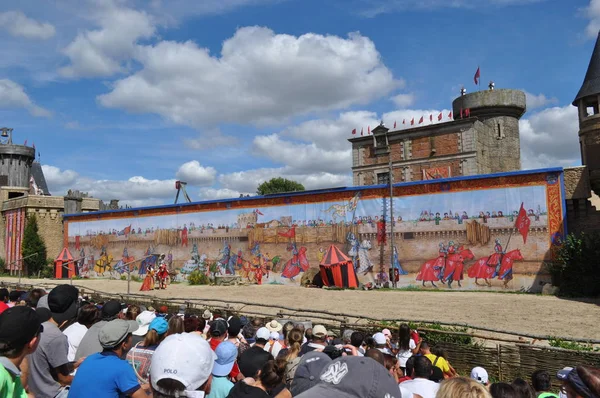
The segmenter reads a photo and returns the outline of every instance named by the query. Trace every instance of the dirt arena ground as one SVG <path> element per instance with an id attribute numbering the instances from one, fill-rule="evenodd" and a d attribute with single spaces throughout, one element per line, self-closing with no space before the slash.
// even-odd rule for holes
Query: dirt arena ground
<path id="1" fill-rule="evenodd" d="M 360 291 L 342 290 L 338 291 L 274 285 L 252 286 L 190 286 L 184 283 L 170 285 L 166 291 L 139 292 L 141 283 L 131 281 L 131 292 L 164 298 L 228 299 L 259 304 L 271 304 L 297 308 L 308 308 L 383 319 L 399 317 L 403 319 L 466 323 L 470 325 L 538 335 L 600 339 L 600 299 L 583 301 L 559 299 L 553 296 L 518 294 L 474 292 L 398 291 Z M 123 294 L 127 293 L 127 282 L 118 280 L 76 280 L 73 284 L 106 292 Z M 23 279 L 22 283 L 36 285 L 57 283 L 51 280 L 44 281 Z M 17 278 L 0 278 L 4 282 L 17 282 Z"/>

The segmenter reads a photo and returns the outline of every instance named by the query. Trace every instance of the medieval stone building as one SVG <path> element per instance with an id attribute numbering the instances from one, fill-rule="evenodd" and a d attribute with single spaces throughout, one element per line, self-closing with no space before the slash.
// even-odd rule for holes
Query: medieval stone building
<path id="1" fill-rule="evenodd" d="M 453 101 L 453 113 L 456 120 L 401 130 L 390 130 L 382 124 L 374 128 L 371 135 L 349 139 L 352 144 L 352 168 L 354 185 L 367 185 L 389 183 L 390 155 L 394 182 L 404 182 L 512 171 L 521 169 L 520 154 L 519 120 L 526 110 L 525 95 L 522 91 L 505 89 L 494 90 L 492 85 L 491 89 L 462 95 Z"/>

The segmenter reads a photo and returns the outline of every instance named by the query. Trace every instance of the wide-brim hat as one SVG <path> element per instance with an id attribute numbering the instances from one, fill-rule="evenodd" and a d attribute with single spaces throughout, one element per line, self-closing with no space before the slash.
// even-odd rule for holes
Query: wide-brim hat
<path id="1" fill-rule="evenodd" d="M 273 320 L 267 324 L 266 327 L 270 332 L 277 332 L 281 331 L 283 327 L 278 321 L 274 320 Z"/>

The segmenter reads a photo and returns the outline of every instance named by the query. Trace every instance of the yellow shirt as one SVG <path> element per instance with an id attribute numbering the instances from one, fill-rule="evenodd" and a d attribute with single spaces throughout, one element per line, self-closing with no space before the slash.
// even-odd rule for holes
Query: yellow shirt
<path id="1" fill-rule="evenodd" d="M 448 373 L 450 372 L 450 368 L 448 362 L 442 357 L 437 357 L 436 355 L 432 354 L 427 354 L 425 355 L 431 362 L 436 364 L 434 365 L 441 369 L 444 374 Z M 437 358 L 437 363 L 436 361 Z"/>

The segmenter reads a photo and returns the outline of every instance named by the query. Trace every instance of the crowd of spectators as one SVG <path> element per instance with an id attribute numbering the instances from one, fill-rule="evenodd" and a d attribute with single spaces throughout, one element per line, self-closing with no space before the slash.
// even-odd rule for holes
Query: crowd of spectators
<path id="1" fill-rule="evenodd" d="M 47 292 L 39 288 L 26 292 L 9 292 L 0 288 L 0 398 L 162 397 L 251 398 L 255 397 L 300 398 L 367 397 L 378 398 L 547 398 L 551 397 L 600 398 L 600 370 L 586 366 L 561 369 L 555 376 L 544 371 L 534 371 L 529 380 L 517 379 L 510 382 L 492 381 L 484 367 L 474 366 L 469 374 L 461 375 L 452 366 L 444 350 L 430 344 L 416 331 L 403 324 L 396 335 L 386 328 L 369 336 L 360 331 L 345 330 L 339 335 L 323 326 L 299 322 L 228 316 L 207 310 L 200 316 L 187 313 L 183 306 L 175 313 L 170 313 L 166 305 L 157 309 L 125 304 L 115 300 L 97 303 L 81 296 L 73 285 L 60 285 Z M 560 391 L 551 391 L 554 376 L 562 383 Z"/>

